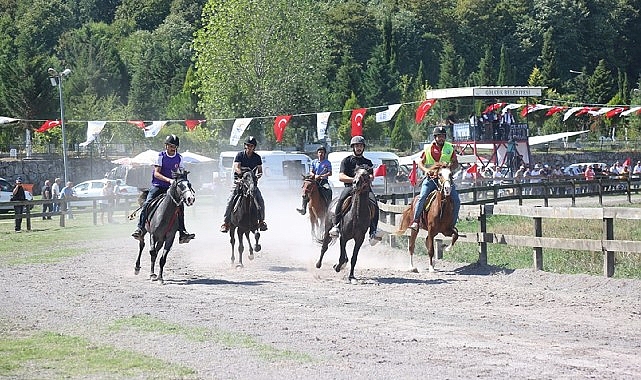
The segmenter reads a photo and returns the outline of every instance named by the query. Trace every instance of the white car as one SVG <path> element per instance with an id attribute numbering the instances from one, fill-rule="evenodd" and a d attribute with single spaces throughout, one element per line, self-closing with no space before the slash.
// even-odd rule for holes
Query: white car
<path id="1" fill-rule="evenodd" d="M 82 182 L 72 187 L 75 196 L 78 198 L 97 197 L 103 197 L 102 190 L 106 182 L 113 182 L 115 188 L 115 181 L 107 179 L 98 179 L 96 180 L 91 180 Z M 118 195 L 120 196 L 139 195 L 139 190 L 135 187 L 125 185 L 121 185 Z M 75 207 L 86 207 L 94 205 L 92 200 L 78 200 L 72 202 L 71 205 Z"/>
<path id="2" fill-rule="evenodd" d="M 10 210 L 13 211 L 13 206 L 7 204 L 6 202 L 10 202 L 10 201 L 15 184 L 3 178 L 0 178 L 0 212 L 5 212 Z M 32 194 L 28 191 L 25 190 L 25 195 L 27 200 L 32 200 L 33 198 Z"/>

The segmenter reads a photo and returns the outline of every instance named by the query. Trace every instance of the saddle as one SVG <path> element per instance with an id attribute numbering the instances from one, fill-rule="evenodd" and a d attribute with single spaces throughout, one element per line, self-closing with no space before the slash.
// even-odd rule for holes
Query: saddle
<path id="1" fill-rule="evenodd" d="M 354 195 L 355 194 L 350 194 L 341 205 L 341 215 L 345 215 L 351 208 L 352 204 L 352 199 Z M 372 218 L 377 210 L 376 205 L 372 202 L 370 198 L 368 197 L 370 213 L 370 217 Z"/>

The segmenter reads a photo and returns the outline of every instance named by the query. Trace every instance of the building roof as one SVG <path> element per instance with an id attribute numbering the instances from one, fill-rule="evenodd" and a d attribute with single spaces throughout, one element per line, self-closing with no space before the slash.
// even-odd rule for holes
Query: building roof
<path id="1" fill-rule="evenodd" d="M 428 99 L 461 98 L 471 97 L 486 98 L 498 98 L 521 97 L 538 97 L 542 96 L 542 90 L 548 87 L 514 86 L 482 86 L 480 87 L 446 88 L 442 89 L 431 89 L 425 91 L 425 98 Z"/>

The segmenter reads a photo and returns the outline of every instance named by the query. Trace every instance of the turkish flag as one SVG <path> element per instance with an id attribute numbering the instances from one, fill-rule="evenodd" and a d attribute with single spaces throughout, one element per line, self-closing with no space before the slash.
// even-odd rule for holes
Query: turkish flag
<path id="1" fill-rule="evenodd" d="M 429 99 L 424 101 L 423 101 L 417 109 L 415 117 L 415 120 L 417 124 L 421 123 L 421 122 L 426 114 L 428 113 L 432 106 L 436 103 L 437 99 Z"/>
<path id="2" fill-rule="evenodd" d="M 129 121 L 127 122 L 136 126 L 141 129 L 145 129 L 146 127 L 144 122 L 139 120 L 137 121 Z"/>
<path id="3" fill-rule="evenodd" d="M 623 163 L 624 168 L 626 165 L 629 168 L 631 165 L 631 159 L 629 156 Z"/>
<path id="4" fill-rule="evenodd" d="M 280 115 L 282 116 L 277 116 L 274 123 L 274 134 L 277 142 L 281 142 L 283 137 L 284 131 L 286 127 L 292 116 L 293 115 Z"/>
<path id="5" fill-rule="evenodd" d="M 565 106 L 554 106 L 548 110 L 545 115 L 547 117 L 554 115 L 554 114 L 565 110 L 569 107 Z"/>
<path id="6" fill-rule="evenodd" d="M 197 126 L 206 121 L 207 120 L 185 120 L 186 128 L 187 126 L 188 131 L 192 131 L 196 129 Z"/>
<path id="7" fill-rule="evenodd" d="M 374 177 L 382 176 L 382 177 L 386 176 L 386 166 L 385 164 L 381 164 L 375 171 L 374 173 Z"/>
<path id="8" fill-rule="evenodd" d="M 60 121 L 56 120 L 47 120 L 42 124 L 40 128 L 35 131 L 35 132 L 42 133 L 48 130 L 61 125 Z"/>
<path id="9" fill-rule="evenodd" d="M 484 114 L 495 111 L 505 106 L 507 104 L 502 102 L 500 103 L 495 103 L 488 106 L 482 113 Z"/>
<path id="10" fill-rule="evenodd" d="M 618 115 L 624 111 L 627 110 L 627 107 L 617 107 L 612 110 L 609 111 L 605 114 L 606 118 L 612 118 Z"/>
<path id="11" fill-rule="evenodd" d="M 352 125 L 351 134 L 352 137 L 357 136 L 362 136 L 363 124 L 363 120 L 366 112 L 366 108 L 361 108 L 359 109 L 352 110 L 351 119 L 351 127 Z"/>
<path id="12" fill-rule="evenodd" d="M 410 172 L 408 177 L 409 181 L 412 186 L 416 186 L 417 182 L 417 169 L 418 167 L 416 162 L 413 162 L 412 170 Z"/>

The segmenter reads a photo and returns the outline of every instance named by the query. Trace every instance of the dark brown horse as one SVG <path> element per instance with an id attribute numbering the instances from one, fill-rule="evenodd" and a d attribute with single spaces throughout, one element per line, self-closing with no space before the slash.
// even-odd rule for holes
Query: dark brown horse
<path id="1" fill-rule="evenodd" d="M 449 250 L 455 243 L 458 238 L 458 232 L 452 227 L 454 215 L 453 209 L 454 205 L 451 195 L 452 183 L 452 173 L 447 164 L 441 163 L 437 163 L 428 169 L 427 180 L 430 178 L 436 178 L 437 182 L 437 189 L 428 195 L 425 210 L 422 212 L 419 223 L 420 228 L 426 230 L 428 234 L 425 241 L 429 258 L 429 273 L 434 271 L 433 259 L 434 255 L 434 238 L 438 233 L 452 237 L 452 244 L 445 249 Z M 396 234 L 404 234 L 412 222 L 416 205 L 418 200 L 418 195 L 413 200 L 411 204 L 403 213 L 400 227 Z M 418 230 L 412 230 L 409 240 L 408 250 L 410 255 L 410 271 L 415 272 L 419 272 L 413 263 L 413 257 Z"/>
<path id="2" fill-rule="evenodd" d="M 361 247 L 374 214 L 377 210 L 370 200 L 370 188 L 372 179 L 368 168 L 358 167 L 355 173 L 352 190 L 352 194 L 345 202 L 343 206 L 343 216 L 340 228 L 340 255 L 338 263 L 334 265 L 335 272 L 340 272 L 348 261 L 346 250 L 346 243 L 350 240 L 354 240 L 354 246 L 351 258 L 351 267 L 349 275 L 349 279 L 352 284 L 358 283 L 354 275 L 355 268 L 359 251 Z M 332 227 L 332 221 L 336 203 L 339 199 L 337 198 L 331 202 L 325 221 L 325 226 L 320 257 L 316 265 L 317 268 L 321 268 L 323 257 L 329 246 L 334 243 L 336 238 L 329 235 L 329 231 Z"/>
<path id="3" fill-rule="evenodd" d="M 305 175 L 303 178 L 303 183 L 302 187 L 303 197 L 307 202 L 307 206 L 311 225 L 311 233 L 315 240 L 322 240 L 325 229 L 325 218 L 328 210 L 328 206 L 331 201 L 331 189 L 326 190 L 322 188 L 321 184 L 310 175 Z"/>
<path id="4" fill-rule="evenodd" d="M 238 239 L 238 263 L 235 267 L 243 268 L 244 239 L 246 239 L 248 244 L 249 252 L 248 258 L 253 261 L 254 255 L 254 250 L 258 253 L 261 249 L 261 245 L 259 244 L 260 234 L 258 223 L 258 205 L 255 196 L 255 192 L 257 189 L 257 182 L 258 178 L 255 169 L 251 170 L 243 168 L 243 173 L 238 182 L 231 216 L 231 226 L 229 231 L 230 237 L 230 242 L 232 250 L 231 259 L 232 266 L 235 265 L 235 249 L 236 235 Z M 250 232 L 254 235 L 255 245 L 252 246 L 249 236 Z"/>

